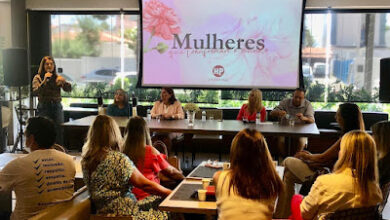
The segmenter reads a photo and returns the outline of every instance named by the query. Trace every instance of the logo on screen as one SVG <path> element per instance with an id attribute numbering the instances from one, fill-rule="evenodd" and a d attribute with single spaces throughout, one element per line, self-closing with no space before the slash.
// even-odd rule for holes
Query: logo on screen
<path id="1" fill-rule="evenodd" d="M 224 73 L 224 67 L 220 65 L 217 65 L 213 67 L 212 72 L 215 77 L 221 77 Z"/>

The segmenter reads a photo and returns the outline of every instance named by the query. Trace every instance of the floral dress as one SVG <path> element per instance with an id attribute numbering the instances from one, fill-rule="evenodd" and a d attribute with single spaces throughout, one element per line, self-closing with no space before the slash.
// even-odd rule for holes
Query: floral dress
<path id="1" fill-rule="evenodd" d="M 134 220 L 139 219 L 168 219 L 168 213 L 156 210 L 161 200 L 158 196 L 150 196 L 138 202 L 131 191 L 133 187 L 129 182 L 129 180 L 135 168 L 133 162 L 125 155 L 119 152 L 114 151 L 110 151 L 102 162 L 97 167 L 95 171 L 90 176 L 83 162 L 82 164 L 84 180 L 90 193 L 91 199 L 96 208 L 98 214 L 121 216 L 131 215 Z"/>

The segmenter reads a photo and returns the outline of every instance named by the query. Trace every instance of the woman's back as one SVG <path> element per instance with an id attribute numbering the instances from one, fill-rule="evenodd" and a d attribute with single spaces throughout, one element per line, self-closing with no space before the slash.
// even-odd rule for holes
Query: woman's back
<path id="1" fill-rule="evenodd" d="M 319 176 L 313 186 L 309 194 L 302 202 L 300 207 L 303 218 L 308 218 L 323 219 L 326 214 L 334 211 L 362 207 L 373 206 L 381 202 L 382 198 L 381 190 L 376 182 L 369 182 L 369 194 L 367 199 L 361 201 L 362 194 L 357 190 L 358 186 L 355 178 L 353 177 L 351 169 L 348 168 L 339 173 L 335 173 Z"/>
<path id="2" fill-rule="evenodd" d="M 84 180 L 89 190 L 93 202 L 96 207 L 98 214 L 107 214 L 128 215 L 132 213 L 135 206 L 135 197 L 131 192 L 132 186 L 128 183 L 134 169 L 134 166 L 130 159 L 122 153 L 114 151 L 109 151 L 104 160 L 100 162 L 93 173 L 89 174 L 83 162 L 83 168 Z"/>
<path id="3" fill-rule="evenodd" d="M 265 200 L 253 200 L 242 197 L 233 191 L 233 188 L 230 189 L 230 193 L 229 195 L 230 171 L 222 171 L 219 177 L 216 188 L 217 205 L 219 212 L 219 220 L 232 219 L 238 219 L 245 218 L 246 220 L 263 219 L 272 219 L 273 210 L 276 198 L 269 199 Z"/>
<path id="4" fill-rule="evenodd" d="M 158 175 L 160 171 L 169 167 L 169 163 L 166 160 L 166 156 L 163 154 L 156 154 L 152 151 L 155 150 L 152 146 L 147 145 L 145 148 L 145 156 L 144 160 L 139 160 L 139 162 L 137 162 L 137 167 L 140 172 L 148 179 L 157 183 L 160 184 L 160 180 Z M 138 188 L 133 188 L 132 192 L 134 193 L 138 200 L 141 200 L 148 196 L 149 194 Z"/>

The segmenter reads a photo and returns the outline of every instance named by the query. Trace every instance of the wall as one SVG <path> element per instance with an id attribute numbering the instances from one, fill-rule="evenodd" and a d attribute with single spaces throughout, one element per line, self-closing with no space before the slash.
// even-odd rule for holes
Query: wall
<path id="1" fill-rule="evenodd" d="M 390 1 L 388 0 L 306 0 L 307 3 L 306 6 L 307 9 L 322 9 L 330 7 L 332 8 L 345 9 L 352 9 L 350 8 L 359 9 L 390 9 Z"/>
<path id="2" fill-rule="evenodd" d="M 106 10 L 116 10 L 120 9 L 129 10 L 138 10 L 138 0 L 113 0 L 109 1 L 105 0 L 26 0 L 26 6 L 28 9 L 39 10 Z M 365 9 L 369 8 L 374 9 L 390 9 L 390 0 L 306 0 L 307 3 L 306 6 L 307 9 L 325 9 L 329 7 L 345 9 L 346 8 L 352 8 Z"/>

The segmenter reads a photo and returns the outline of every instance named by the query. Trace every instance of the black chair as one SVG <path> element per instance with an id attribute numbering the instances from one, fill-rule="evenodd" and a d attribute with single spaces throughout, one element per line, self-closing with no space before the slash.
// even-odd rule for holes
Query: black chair
<path id="1" fill-rule="evenodd" d="M 381 216 L 379 212 L 379 205 L 374 206 L 358 208 L 354 208 L 350 209 L 340 210 L 326 215 L 325 220 L 381 220 Z"/>
<path id="2" fill-rule="evenodd" d="M 381 187 L 381 188 L 383 199 L 383 200 L 380 205 L 379 208 L 379 213 L 382 213 L 385 207 L 386 206 L 390 191 L 390 182 L 388 182 Z"/>

